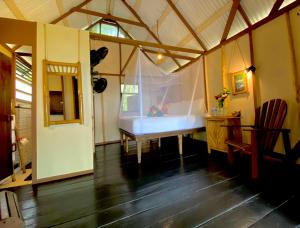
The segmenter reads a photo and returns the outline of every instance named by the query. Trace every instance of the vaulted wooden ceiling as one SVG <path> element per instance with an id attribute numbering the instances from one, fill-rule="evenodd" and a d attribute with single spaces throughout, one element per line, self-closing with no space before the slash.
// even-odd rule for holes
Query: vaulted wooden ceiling
<path id="1" fill-rule="evenodd" d="M 288 8 L 294 7 L 300 4 L 300 0 L 71 0 L 4 0 L 0 2 L 0 17 L 14 18 L 22 20 L 36 21 L 83 29 L 89 28 L 96 23 L 102 18 L 112 19 L 118 22 L 131 38 L 138 41 L 142 41 L 142 43 L 135 42 L 134 45 L 143 45 L 149 56 L 153 58 L 158 50 L 164 50 L 166 57 L 163 64 L 167 65 L 169 69 L 174 69 L 182 66 L 198 57 L 205 52 L 213 49 L 227 40 L 242 32 L 250 30 L 263 21 L 269 20 L 283 12 Z M 186 49 L 187 53 L 185 51 L 168 48 L 170 46 L 174 46 Z M 94 35 L 92 38 L 100 39 Z M 189 52 L 191 49 L 196 51 Z M 145 44 L 154 44 L 149 46 Z"/>

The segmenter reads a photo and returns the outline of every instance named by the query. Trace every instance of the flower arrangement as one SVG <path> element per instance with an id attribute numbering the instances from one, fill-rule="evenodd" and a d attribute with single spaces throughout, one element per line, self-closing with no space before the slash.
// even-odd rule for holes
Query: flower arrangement
<path id="1" fill-rule="evenodd" d="M 230 93 L 230 90 L 226 88 L 223 88 L 223 91 L 215 96 L 216 101 L 217 99 L 218 104 L 218 108 L 223 108 L 224 106 L 224 102 L 226 98 L 227 98 Z"/>

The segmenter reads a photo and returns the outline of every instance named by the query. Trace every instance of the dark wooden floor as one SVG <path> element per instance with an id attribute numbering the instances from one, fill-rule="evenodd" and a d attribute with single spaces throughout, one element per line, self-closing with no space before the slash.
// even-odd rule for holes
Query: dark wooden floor
<path id="1" fill-rule="evenodd" d="M 34 189 L 28 186 L 15 190 L 18 195 L 22 212 L 28 227 L 96 227 L 102 226 L 119 227 L 215 227 L 294 227 L 300 224 L 300 198 L 297 173 L 290 174 L 282 167 L 278 165 L 266 165 L 264 180 L 256 184 L 249 181 L 247 170 L 247 161 L 243 161 L 235 171 L 228 169 L 225 156 L 221 153 L 214 153 L 208 158 L 205 144 L 188 139 L 184 139 L 184 155 L 181 159 L 178 154 L 176 138 L 162 141 L 162 148 L 159 152 L 154 144 L 151 152 L 143 154 L 143 164 L 139 167 L 136 163 L 135 147 L 131 146 L 131 155 L 126 155 L 121 152 L 120 145 L 116 144 L 97 147 L 95 158 L 95 174 L 63 181 L 41 185 Z"/>

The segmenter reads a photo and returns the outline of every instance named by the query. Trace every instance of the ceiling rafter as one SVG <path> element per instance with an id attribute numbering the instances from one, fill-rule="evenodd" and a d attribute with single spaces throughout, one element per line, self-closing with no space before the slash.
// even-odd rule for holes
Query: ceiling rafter
<path id="1" fill-rule="evenodd" d="M 142 0 L 136 0 L 135 5 L 134 3 L 133 9 L 135 9 L 135 11 L 138 11 L 141 6 Z M 129 31 L 133 28 L 132 27 L 130 24 L 127 29 L 127 31 Z M 132 18 L 134 18 L 133 14 L 132 16 L 131 14 Z"/>
<path id="2" fill-rule="evenodd" d="M 79 4 L 76 6 L 72 8 L 57 18 L 50 22 L 50 24 L 55 24 L 59 22 L 70 15 L 78 9 L 81 8 L 91 2 L 93 0 L 86 0 L 84 1 L 80 4 Z"/>
<path id="3" fill-rule="evenodd" d="M 242 4 L 239 4 L 238 9 L 239 12 L 243 18 L 248 27 L 251 27 L 252 25 L 250 20 L 245 11 L 241 5 Z"/>
<path id="4" fill-rule="evenodd" d="M 160 40 L 152 31 L 143 21 L 139 15 L 137 13 L 126 1 L 127 0 L 121 0 L 124 4 L 134 16 L 138 19 L 140 23 L 144 24 L 145 29 L 146 29 L 157 42 L 162 45 L 162 42 Z M 174 58 L 172 58 L 174 62 L 175 62 L 178 67 L 180 67 L 181 66 L 179 62 Z M 165 52 L 169 54 L 171 53 L 166 49 L 165 48 Z"/>
<path id="5" fill-rule="evenodd" d="M 15 3 L 15 1 L 13 0 L 3 0 L 4 2 L 11 12 L 15 17 L 16 19 L 23 20 L 27 20 L 21 11 Z"/>
<path id="6" fill-rule="evenodd" d="M 86 15 L 88 23 L 88 25 L 94 24 L 93 23 L 91 15 Z M 85 8 L 88 10 L 89 9 L 87 4 L 86 6 L 85 4 Z"/>
<path id="7" fill-rule="evenodd" d="M 134 40 L 132 36 L 117 22 L 118 25 L 124 32 L 131 40 Z M 150 57 L 144 50 L 145 49 L 141 49 L 141 50 L 146 57 L 154 64 L 156 64 L 154 62 Z"/>
<path id="8" fill-rule="evenodd" d="M 88 30 L 97 24 L 101 22 L 102 18 L 95 21 L 95 22 L 90 24 L 87 28 L 84 29 L 87 30 Z"/>
<path id="9" fill-rule="evenodd" d="M 110 19 L 112 20 L 121 22 L 137 26 L 144 27 L 144 24 L 143 24 L 139 22 L 130 20 L 123 18 L 118 17 L 110 15 L 111 14 L 106 14 L 94 11 L 81 8 L 78 8 L 74 10 L 77 12 L 82 13 L 94 16 L 101 17 L 105 19 Z"/>
<path id="10" fill-rule="evenodd" d="M 118 43 L 131 45 L 136 46 L 145 46 L 162 49 L 176 51 L 180 52 L 184 52 L 198 54 L 203 54 L 204 52 L 199 50 L 187 48 L 180 47 L 169 45 L 162 44 L 145 41 L 135 40 L 125 38 L 121 38 L 105 35 L 103 35 L 95 33 L 90 32 L 90 38 L 94 40 L 101 40 L 105 41 Z"/>
<path id="11" fill-rule="evenodd" d="M 63 0 L 56 0 L 56 4 L 60 14 L 61 15 L 65 12 Z M 64 26 L 69 26 L 69 24 L 67 18 L 65 18 L 61 21 L 63 21 Z"/>
<path id="12" fill-rule="evenodd" d="M 179 18 L 182 22 L 192 35 L 194 38 L 205 51 L 207 50 L 206 46 L 204 44 L 198 36 L 190 25 L 172 1 L 173 0 L 167 0 L 168 3 L 175 13 Z"/>
<path id="13" fill-rule="evenodd" d="M 277 12 L 284 1 L 285 0 L 276 0 L 269 14 L 269 16 L 272 16 L 273 15 Z"/>
<path id="14" fill-rule="evenodd" d="M 231 27 L 233 22 L 238 9 L 238 7 L 240 4 L 240 0 L 234 0 L 229 14 L 228 19 L 226 23 L 225 27 L 221 40 L 222 41 L 226 40 L 230 31 Z"/>
<path id="15" fill-rule="evenodd" d="M 268 16 L 265 18 L 253 24 L 251 28 L 247 28 L 241 31 L 232 37 L 229 38 L 225 40 L 218 45 L 213 48 L 212 48 L 205 54 L 208 54 L 214 51 L 219 48 L 223 45 L 237 39 L 242 36 L 246 34 L 251 33 L 252 30 L 258 28 L 263 25 L 267 23 L 289 11 L 299 6 L 300 4 L 300 0 L 296 0 L 296 1 L 284 7 L 279 10 L 273 15 Z"/>
<path id="16" fill-rule="evenodd" d="M 171 54 L 166 53 L 163 55 L 170 57 L 178 58 L 181 59 L 190 60 L 194 60 L 195 58 L 187 56 L 175 54 L 171 53 Z M 143 48 L 144 51 L 148 53 L 159 54 L 160 52 L 154 50 Z"/>
<path id="17" fill-rule="evenodd" d="M 207 28 L 219 18 L 225 14 L 230 8 L 232 5 L 231 1 L 227 1 L 229 2 L 226 4 L 218 10 L 208 18 L 201 24 L 195 29 L 196 33 L 198 33 L 198 34 L 205 30 Z M 193 39 L 192 35 L 190 34 L 189 34 L 184 38 L 178 43 L 177 42 L 177 46 L 183 46 L 185 45 Z"/>

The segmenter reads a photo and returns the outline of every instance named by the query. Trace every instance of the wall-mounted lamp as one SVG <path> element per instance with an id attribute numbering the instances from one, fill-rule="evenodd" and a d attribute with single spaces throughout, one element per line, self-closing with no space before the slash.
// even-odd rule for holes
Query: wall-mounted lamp
<path id="1" fill-rule="evenodd" d="M 256 67 L 253 65 L 251 65 L 251 66 L 245 69 L 245 73 L 247 73 L 251 71 L 251 72 L 255 72 L 256 71 Z"/>

